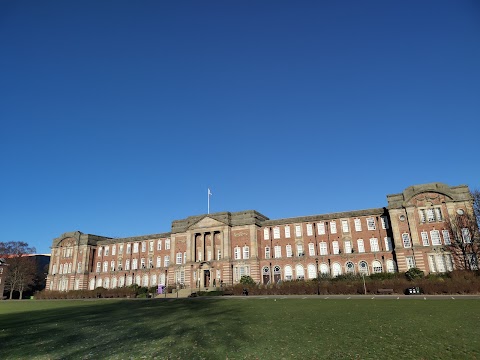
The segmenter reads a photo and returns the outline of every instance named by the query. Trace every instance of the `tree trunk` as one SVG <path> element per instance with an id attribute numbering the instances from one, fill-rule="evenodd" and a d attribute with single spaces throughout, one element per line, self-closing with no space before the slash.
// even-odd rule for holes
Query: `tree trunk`
<path id="1" fill-rule="evenodd" d="M 20 290 L 19 300 L 21 300 L 23 297 L 23 290 Z"/>
<path id="2" fill-rule="evenodd" d="M 11 288 L 10 293 L 9 299 L 11 300 L 13 297 L 13 288 L 12 290 Z"/>

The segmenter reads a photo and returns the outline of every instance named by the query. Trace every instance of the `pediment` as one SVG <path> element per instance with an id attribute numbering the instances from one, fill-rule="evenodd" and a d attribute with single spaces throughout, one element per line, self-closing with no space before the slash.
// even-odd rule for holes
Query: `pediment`
<path id="1" fill-rule="evenodd" d="M 189 227 L 189 229 L 206 228 L 216 227 L 225 225 L 224 223 L 214 219 L 208 216 L 206 216 L 197 222 L 193 224 Z"/>

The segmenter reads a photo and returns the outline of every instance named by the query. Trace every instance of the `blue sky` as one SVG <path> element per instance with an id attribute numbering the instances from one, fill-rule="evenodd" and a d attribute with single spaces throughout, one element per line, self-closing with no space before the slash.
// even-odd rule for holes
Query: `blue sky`
<path id="1" fill-rule="evenodd" d="M 170 231 L 171 220 L 207 213 L 207 187 L 212 188 L 211 212 L 254 209 L 273 219 L 386 206 L 386 195 L 399 192 L 411 185 L 436 181 L 479 188 L 478 147 L 480 124 L 480 4 L 475 1 L 143 1 L 34 1 L 30 2 L 4 1 L 0 5 L 0 145 L 1 155 L 0 241 L 26 241 L 43 253 L 49 252 L 52 239 L 69 230 L 118 237 Z"/>

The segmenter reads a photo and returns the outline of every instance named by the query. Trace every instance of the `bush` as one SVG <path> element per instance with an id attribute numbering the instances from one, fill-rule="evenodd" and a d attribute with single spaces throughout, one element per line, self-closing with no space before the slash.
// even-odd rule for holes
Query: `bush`
<path id="1" fill-rule="evenodd" d="M 243 275 L 240 280 L 240 284 L 245 285 L 253 286 L 256 285 L 255 281 L 250 276 L 244 275 Z"/>
<path id="2" fill-rule="evenodd" d="M 406 278 L 410 281 L 415 280 L 413 279 L 423 278 L 424 276 L 424 272 L 421 270 L 417 268 L 410 268 L 405 274 Z"/>

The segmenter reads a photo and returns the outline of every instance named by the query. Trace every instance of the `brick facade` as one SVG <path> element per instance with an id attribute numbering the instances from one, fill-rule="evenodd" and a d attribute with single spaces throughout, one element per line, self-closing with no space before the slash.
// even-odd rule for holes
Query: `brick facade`
<path id="1" fill-rule="evenodd" d="M 402 193 L 387 196 L 388 207 L 274 220 L 256 211 L 226 212 L 195 216 L 173 221 L 170 232 L 127 238 L 111 238 L 75 232 L 66 233 L 53 240 L 51 259 L 46 289 L 56 290 L 93 289 L 100 286 L 107 288 L 137 284 L 145 286 L 181 284 L 186 287 L 201 288 L 237 283 L 242 275 L 249 275 L 258 283 L 276 282 L 282 280 L 315 278 L 319 275 L 334 276 L 346 274 L 405 271 L 414 265 L 427 273 L 434 271 L 447 271 L 455 266 L 444 246 L 444 219 L 460 209 L 471 211 L 472 200 L 467 186 L 450 187 L 439 182 L 409 187 Z"/>

